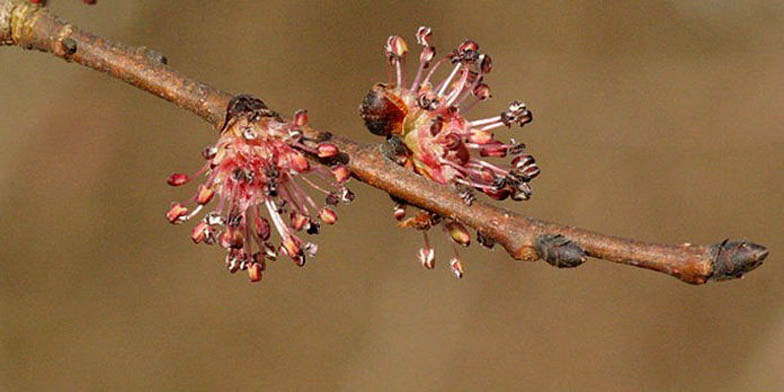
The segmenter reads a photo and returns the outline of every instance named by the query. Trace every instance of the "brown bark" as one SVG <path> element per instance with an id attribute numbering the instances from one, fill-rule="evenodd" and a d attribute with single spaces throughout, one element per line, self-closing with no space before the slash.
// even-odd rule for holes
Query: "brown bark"
<path id="1" fill-rule="evenodd" d="M 600 234 L 586 230 L 525 217 L 510 211 L 476 201 L 470 207 L 449 187 L 434 183 L 401 168 L 386 157 L 380 144 L 362 144 L 336 135 L 330 140 L 349 156 L 348 166 L 356 178 L 411 204 L 467 224 L 503 246 L 514 259 L 533 261 L 543 257 L 551 264 L 561 267 L 571 267 L 581 264 L 585 255 L 618 263 L 630 265 L 665 273 L 692 284 L 736 278 L 760 265 L 769 252 L 763 247 L 746 241 L 725 241 L 709 246 L 654 244 Z M 184 76 L 166 65 L 165 56 L 146 48 L 131 48 L 90 34 L 60 20 L 43 8 L 22 0 L 0 0 L 0 43 L 30 49 L 37 49 L 111 75 L 190 111 L 217 127 L 221 125 L 227 105 L 232 95 Z M 304 132 L 315 139 L 322 132 L 309 128 Z"/>

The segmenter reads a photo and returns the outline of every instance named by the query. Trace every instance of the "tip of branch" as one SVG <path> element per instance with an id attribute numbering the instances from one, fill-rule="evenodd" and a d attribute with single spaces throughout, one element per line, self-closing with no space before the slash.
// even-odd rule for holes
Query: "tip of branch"
<path id="1" fill-rule="evenodd" d="M 742 277 L 744 274 L 760 266 L 769 253 L 765 247 L 757 244 L 745 241 L 731 241 L 727 239 L 710 247 L 714 258 L 712 262 L 713 270 L 710 280 L 728 280 Z"/>
<path id="2" fill-rule="evenodd" d="M 559 268 L 571 268 L 576 267 L 584 263 L 586 259 L 586 254 L 578 245 L 560 234 L 545 234 L 537 238 L 535 243 L 537 251 L 542 258 L 547 262 L 552 265 Z"/>

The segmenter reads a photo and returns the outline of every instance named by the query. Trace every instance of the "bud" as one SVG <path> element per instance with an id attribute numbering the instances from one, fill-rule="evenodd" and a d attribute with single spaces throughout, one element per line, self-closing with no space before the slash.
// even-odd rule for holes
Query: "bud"
<path id="1" fill-rule="evenodd" d="M 343 165 L 335 165 L 331 170 L 333 175 L 338 183 L 342 184 L 346 182 L 351 176 L 351 172 Z"/>
<path id="2" fill-rule="evenodd" d="M 471 241 L 471 237 L 468 231 L 465 226 L 458 222 L 453 220 L 445 222 L 445 226 L 447 229 L 452 240 L 458 244 L 462 246 L 469 246 Z"/>
<path id="3" fill-rule="evenodd" d="M 483 83 L 480 83 L 472 90 L 472 94 L 482 101 L 486 100 L 492 97 L 491 92 L 491 91 L 488 85 Z"/>
<path id="4" fill-rule="evenodd" d="M 405 56 L 408 50 L 407 45 L 405 41 L 401 36 L 393 35 L 389 37 L 385 46 L 385 51 L 388 57 L 393 58 L 401 58 Z"/>
<path id="5" fill-rule="evenodd" d="M 317 147 L 317 154 L 319 158 L 330 158 L 336 156 L 339 152 L 338 148 L 334 144 L 328 143 L 320 143 Z"/>
<path id="6" fill-rule="evenodd" d="M 174 224 L 178 224 L 184 221 L 189 210 L 180 203 L 172 203 L 171 207 L 166 214 L 166 217 L 170 223 Z"/>
<path id="7" fill-rule="evenodd" d="M 297 243 L 293 240 L 291 235 L 282 241 L 281 246 L 281 251 L 288 256 L 296 261 L 297 257 L 301 254 L 301 250 Z"/>
<path id="8" fill-rule="evenodd" d="M 394 216 L 397 221 L 401 221 L 405 218 L 406 214 L 406 210 L 405 207 L 399 204 L 396 204 L 393 212 Z"/>
<path id="9" fill-rule="evenodd" d="M 303 229 L 309 221 L 309 218 L 306 216 L 297 212 L 292 212 L 290 216 L 291 226 L 295 231 L 299 231 Z"/>
<path id="10" fill-rule="evenodd" d="M 167 183 L 172 186 L 179 186 L 185 184 L 190 181 L 190 179 L 188 175 L 181 173 L 174 173 L 169 176 L 167 180 Z"/>
<path id="11" fill-rule="evenodd" d="M 298 127 L 301 128 L 307 125 L 308 121 L 308 111 L 304 109 L 299 109 L 294 113 L 293 124 Z"/>
<path id="12" fill-rule="evenodd" d="M 462 42 L 458 48 L 459 53 L 460 52 L 477 51 L 479 48 L 478 44 L 474 41 L 469 39 L 467 39 Z"/>
<path id="13" fill-rule="evenodd" d="M 212 188 L 208 188 L 201 184 L 198 188 L 197 192 L 197 196 L 196 200 L 199 205 L 205 205 L 209 203 L 212 199 L 215 193 Z"/>
<path id="14" fill-rule="evenodd" d="M 319 216 L 322 221 L 327 224 L 334 224 L 337 220 L 337 215 L 335 211 L 328 207 L 323 207 L 319 212 Z"/>
<path id="15" fill-rule="evenodd" d="M 454 275 L 456 277 L 459 279 L 463 277 L 464 272 L 462 264 L 459 259 L 455 257 L 451 259 L 449 263 L 450 265 L 450 269 Z"/>
<path id="16" fill-rule="evenodd" d="M 244 243 L 244 238 L 242 234 L 239 230 L 232 230 L 230 229 L 225 231 L 220 235 L 218 240 L 221 247 L 228 249 L 239 249 L 243 247 Z"/>
<path id="17" fill-rule="evenodd" d="M 192 231 L 191 238 L 193 242 L 197 244 L 205 240 L 210 233 L 210 229 L 209 225 L 205 222 L 201 222 L 195 226 Z"/>
<path id="18" fill-rule="evenodd" d="M 420 248 L 418 255 L 419 260 L 423 267 L 427 269 L 433 269 L 435 266 L 435 254 L 433 249 L 429 247 Z"/>
<path id="19" fill-rule="evenodd" d="M 261 280 L 262 278 L 262 268 L 260 264 L 256 263 L 252 263 L 248 266 L 247 271 L 248 275 L 251 282 L 257 282 Z"/>
<path id="20" fill-rule="evenodd" d="M 297 152 L 292 152 L 289 156 L 290 161 L 292 169 L 298 172 L 307 172 L 310 168 L 310 164 L 305 156 Z"/>

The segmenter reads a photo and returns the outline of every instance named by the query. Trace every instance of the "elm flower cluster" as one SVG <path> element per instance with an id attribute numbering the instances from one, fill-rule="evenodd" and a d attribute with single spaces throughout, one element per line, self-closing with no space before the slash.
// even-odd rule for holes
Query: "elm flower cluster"
<path id="1" fill-rule="evenodd" d="M 402 165 L 440 184 L 451 184 L 463 190 L 461 194 L 469 206 L 473 200 L 473 191 L 479 191 L 496 200 L 512 199 L 517 201 L 530 199 L 532 193 L 530 182 L 541 172 L 534 158 L 525 152 L 525 145 L 514 140 L 503 142 L 496 139 L 494 131 L 501 127 L 523 126 L 531 122 L 534 116 L 521 101 L 513 101 L 498 115 L 484 119 L 470 120 L 464 116 L 474 105 L 491 97 L 489 86 L 483 81 L 492 69 L 492 60 L 489 55 L 480 52 L 478 43 L 467 39 L 456 48 L 437 60 L 435 47 L 431 43 L 432 33 L 430 28 L 422 26 L 416 32 L 416 41 L 422 48 L 416 73 L 410 83 L 405 80 L 405 64 L 409 46 L 400 36 L 394 35 L 389 37 L 384 47 L 384 53 L 394 75 L 393 82 L 376 84 L 365 98 L 359 110 L 370 132 L 387 137 L 396 147 L 395 159 Z M 425 231 L 440 222 L 441 218 L 428 213 L 421 213 L 417 217 L 404 221 L 401 225 Z M 456 244 L 468 246 L 467 231 L 458 221 L 446 220 L 444 227 Z M 429 269 L 434 265 L 434 254 L 425 233 L 425 247 L 420 250 L 420 262 Z M 459 257 L 455 256 L 449 263 L 456 276 L 462 276 Z M 399 201 L 395 208 L 395 216 L 402 221 L 405 216 L 405 204 Z M 434 80 L 436 70 L 451 66 L 445 77 L 439 81 Z M 508 163 L 500 164 L 490 162 L 485 158 L 511 158 Z M 479 238 L 483 244 L 491 244 L 490 238 Z"/>
<path id="2" fill-rule="evenodd" d="M 319 248 L 316 244 L 301 238 L 299 231 L 312 235 L 318 234 L 321 224 L 334 224 L 338 218 L 333 206 L 341 202 L 350 203 L 355 195 L 343 185 L 350 178 L 350 171 L 338 162 L 339 151 L 334 144 L 304 138 L 301 129 L 307 124 L 307 111 L 301 110 L 296 112 L 291 122 L 285 121 L 276 113 L 268 109 L 260 99 L 241 94 L 230 101 L 218 141 L 203 150 L 202 155 L 206 162 L 194 176 L 178 173 L 172 174 L 167 180 L 171 186 L 181 186 L 202 175 L 205 179 L 191 198 L 184 202 L 172 204 L 165 216 L 171 224 L 177 224 L 195 218 L 211 201 L 214 209 L 203 216 L 193 229 L 191 236 L 194 243 L 217 244 L 228 251 L 224 262 L 231 273 L 241 270 L 247 271 L 250 280 L 255 282 L 261 279 L 267 260 L 275 260 L 280 253 L 289 257 L 299 266 L 304 266 L 307 257 L 313 257 Z M 319 205 L 305 190 L 306 186 L 322 194 L 325 198 L 324 205 Z M 328 167 L 308 160 L 307 153 L 333 165 Z M 272 241 L 273 227 L 280 241 L 277 245 Z"/>

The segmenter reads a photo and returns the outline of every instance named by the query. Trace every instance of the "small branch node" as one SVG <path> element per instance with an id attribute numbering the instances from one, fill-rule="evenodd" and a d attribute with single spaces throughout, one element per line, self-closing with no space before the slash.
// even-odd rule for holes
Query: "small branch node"
<path id="1" fill-rule="evenodd" d="M 537 251 L 542 259 L 554 266 L 560 268 L 573 268 L 583 264 L 586 260 L 586 253 L 576 244 L 560 234 L 547 234 L 537 237 L 535 243 Z"/>

